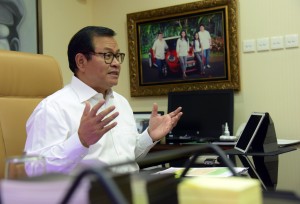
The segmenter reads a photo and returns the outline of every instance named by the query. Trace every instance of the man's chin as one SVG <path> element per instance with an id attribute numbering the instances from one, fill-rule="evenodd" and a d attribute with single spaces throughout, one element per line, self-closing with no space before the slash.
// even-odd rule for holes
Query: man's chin
<path id="1" fill-rule="evenodd" d="M 118 80 L 111 80 L 109 83 L 111 88 L 112 87 L 118 85 Z"/>

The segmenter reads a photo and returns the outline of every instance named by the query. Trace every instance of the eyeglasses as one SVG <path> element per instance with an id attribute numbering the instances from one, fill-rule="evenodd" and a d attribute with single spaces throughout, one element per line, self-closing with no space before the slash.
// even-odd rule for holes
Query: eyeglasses
<path id="1" fill-rule="evenodd" d="M 101 53 L 103 52 L 91 52 L 91 54 L 96 55 L 103 55 L 104 60 L 106 64 L 110 64 L 112 63 L 114 58 L 118 59 L 117 60 L 120 64 L 124 61 L 125 53 L 117 53 L 115 54 L 111 52 Z"/>

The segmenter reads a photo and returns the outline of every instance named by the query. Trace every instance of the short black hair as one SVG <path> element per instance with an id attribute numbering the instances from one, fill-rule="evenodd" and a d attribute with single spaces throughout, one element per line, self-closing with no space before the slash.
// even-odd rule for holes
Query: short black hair
<path id="1" fill-rule="evenodd" d="M 109 28 L 98 26 L 87 26 L 78 31 L 71 39 L 68 46 L 68 55 L 69 67 L 74 74 L 76 73 L 77 69 L 78 69 L 75 61 L 75 57 L 78 53 L 82 53 L 86 56 L 87 60 L 91 59 L 90 53 L 94 51 L 94 47 L 95 49 L 93 42 L 94 37 L 112 37 L 116 35 L 115 31 Z"/>

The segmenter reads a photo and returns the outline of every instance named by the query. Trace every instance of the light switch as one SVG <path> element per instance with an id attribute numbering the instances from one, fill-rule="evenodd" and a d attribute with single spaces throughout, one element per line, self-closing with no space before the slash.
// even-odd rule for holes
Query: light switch
<path id="1" fill-rule="evenodd" d="M 289 34 L 291 35 L 286 35 L 285 38 L 285 47 L 287 48 L 298 47 L 299 45 L 299 39 L 298 34 Z"/>
<path id="2" fill-rule="evenodd" d="M 249 40 L 244 40 L 243 43 L 243 51 L 246 52 L 254 52 L 255 50 L 255 40 L 253 39 Z"/>
<path id="3" fill-rule="evenodd" d="M 269 38 L 261 38 L 257 39 L 257 51 L 268 51 L 269 49 Z"/>
<path id="4" fill-rule="evenodd" d="M 274 36 L 272 37 L 271 38 L 271 49 L 283 49 L 284 45 L 282 44 L 284 44 L 283 40 L 283 36 Z"/>

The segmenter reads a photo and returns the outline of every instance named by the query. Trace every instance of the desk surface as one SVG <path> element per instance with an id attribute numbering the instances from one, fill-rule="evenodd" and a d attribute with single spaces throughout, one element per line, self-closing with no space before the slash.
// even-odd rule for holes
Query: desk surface
<path id="1" fill-rule="evenodd" d="M 188 144 L 158 144 L 153 147 L 150 151 L 151 152 L 161 151 L 166 150 L 176 149 L 182 147 L 193 145 L 199 145 L 202 143 L 192 143 Z M 227 142 L 229 143 L 225 144 L 227 143 L 222 143 L 222 145 L 220 145 L 216 144 L 224 150 L 231 149 L 234 147 L 234 143 Z M 296 148 L 300 149 L 300 144 L 298 143 L 296 143 L 292 145 L 287 146 L 292 148 Z M 287 147 L 286 145 L 283 147 Z M 212 144 L 214 144 L 213 142 Z"/>
<path id="2" fill-rule="evenodd" d="M 243 153 L 237 150 L 232 148 L 232 149 L 225 150 L 225 153 L 229 155 L 240 155 L 257 156 L 273 156 L 285 153 L 296 150 L 298 148 L 291 146 L 287 146 L 289 147 L 282 147 L 278 148 L 278 150 L 270 152 L 252 152 L 250 151 L 246 153 Z"/>
<path id="3" fill-rule="evenodd" d="M 292 146 L 289 146 L 293 148 L 298 148 L 294 151 L 278 155 L 278 162 L 277 169 L 275 169 L 275 174 L 278 174 L 278 177 L 276 190 L 285 191 L 290 191 L 294 192 L 298 195 L 300 196 L 300 173 L 299 175 L 300 169 L 300 164 L 299 160 L 300 156 L 300 146 L 299 144 Z M 188 145 L 178 144 L 169 145 L 163 144 L 157 144 L 157 146 L 151 152 L 155 152 L 167 150 L 172 150 L 187 146 Z M 232 149 L 233 147 L 232 145 L 224 146 L 219 146 L 224 150 Z M 236 166 L 242 166 L 241 162 Z"/>

